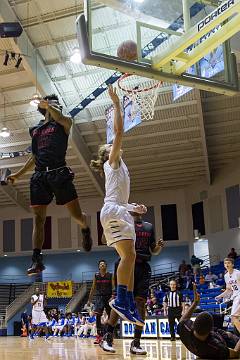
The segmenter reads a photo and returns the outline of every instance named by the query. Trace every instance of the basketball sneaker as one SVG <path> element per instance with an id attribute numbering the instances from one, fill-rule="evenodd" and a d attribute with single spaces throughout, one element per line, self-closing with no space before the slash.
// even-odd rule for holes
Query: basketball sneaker
<path id="1" fill-rule="evenodd" d="M 136 307 L 134 310 L 130 310 L 130 312 L 133 317 L 136 321 L 136 325 L 143 327 L 145 323 L 140 316 L 138 311 Z"/>
<path id="2" fill-rule="evenodd" d="M 95 345 L 99 345 L 102 340 L 102 336 L 101 335 L 97 335 L 95 340 L 94 343 Z"/>
<path id="3" fill-rule="evenodd" d="M 43 264 L 43 258 L 42 254 L 34 252 L 36 251 L 34 250 L 32 257 L 32 263 L 30 267 L 27 271 L 27 273 L 29 276 L 36 275 L 40 273 L 44 270 L 45 270 L 45 266 Z"/>
<path id="4" fill-rule="evenodd" d="M 104 351 L 112 353 L 114 353 L 117 351 L 113 348 L 112 344 L 113 346 L 113 335 L 110 333 L 106 333 L 103 337 L 100 343 L 99 344 L 99 345 Z"/>
<path id="5" fill-rule="evenodd" d="M 118 303 L 116 299 L 114 299 L 109 302 L 109 306 L 124 320 L 136 324 L 136 320 L 131 313 L 128 307 L 123 304 Z"/>
<path id="6" fill-rule="evenodd" d="M 147 352 L 143 349 L 141 348 L 140 343 L 140 339 L 135 339 L 131 342 L 130 349 L 130 354 L 139 355 L 147 355 Z"/>
<path id="7" fill-rule="evenodd" d="M 83 249 L 87 252 L 91 251 L 92 247 L 92 239 L 90 229 L 88 226 L 86 229 L 82 229 L 81 231 L 82 231 L 83 240 L 82 241 L 82 245 Z"/>

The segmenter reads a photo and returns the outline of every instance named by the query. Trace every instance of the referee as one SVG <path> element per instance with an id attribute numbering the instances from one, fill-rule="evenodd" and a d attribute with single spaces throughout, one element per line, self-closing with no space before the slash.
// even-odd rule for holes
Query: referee
<path id="1" fill-rule="evenodd" d="M 178 290 L 177 292 L 177 285 L 176 280 L 171 280 L 170 283 L 170 291 L 164 296 L 163 300 L 164 312 L 164 316 L 168 315 L 169 327 L 170 327 L 171 341 L 175 341 L 175 318 L 179 321 L 182 315 L 182 312 L 184 308 L 183 296 L 182 295 Z"/>

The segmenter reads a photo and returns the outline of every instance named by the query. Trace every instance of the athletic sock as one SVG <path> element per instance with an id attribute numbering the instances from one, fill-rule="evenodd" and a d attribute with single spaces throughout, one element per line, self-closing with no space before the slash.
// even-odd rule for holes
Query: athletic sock
<path id="1" fill-rule="evenodd" d="M 139 339 L 140 341 L 142 333 L 142 328 L 141 330 L 135 327 L 134 334 L 134 339 Z"/>
<path id="2" fill-rule="evenodd" d="M 132 291 L 127 291 L 127 298 L 129 306 L 130 309 L 133 310 L 134 310 L 136 306 L 135 305 L 134 296 Z"/>
<path id="3" fill-rule="evenodd" d="M 117 285 L 117 299 L 115 300 L 121 304 L 127 305 L 127 286 L 123 285 Z"/>

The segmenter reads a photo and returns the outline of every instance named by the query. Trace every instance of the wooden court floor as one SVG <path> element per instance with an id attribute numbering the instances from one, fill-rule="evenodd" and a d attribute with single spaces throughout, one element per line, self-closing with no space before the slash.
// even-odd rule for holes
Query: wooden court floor
<path id="1" fill-rule="evenodd" d="M 130 355 L 129 350 L 131 340 L 115 340 L 114 345 L 116 350 L 116 354 L 105 353 L 98 345 L 93 345 L 93 339 L 87 339 L 61 338 L 56 338 L 46 341 L 42 338 L 37 338 L 31 342 L 28 338 L 12 337 L 8 337 L 0 337 L 0 360 L 56 360 L 60 359 L 73 360 L 92 360 L 96 359 L 103 360 L 107 359 L 111 360 L 128 359 L 133 359 L 138 360 L 142 359 L 183 360 L 195 359 L 194 355 L 188 352 L 179 340 L 174 343 L 169 341 L 147 340 L 142 340 L 142 345 L 148 352 L 148 356 L 142 356 Z"/>

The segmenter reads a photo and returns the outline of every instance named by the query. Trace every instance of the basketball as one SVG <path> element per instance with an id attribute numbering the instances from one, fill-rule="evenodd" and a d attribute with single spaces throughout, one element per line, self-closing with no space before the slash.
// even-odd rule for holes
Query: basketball
<path id="1" fill-rule="evenodd" d="M 117 56 L 123 60 L 132 61 L 137 59 L 137 45 L 134 41 L 130 40 L 128 40 L 123 42 L 122 42 L 119 46 L 117 50 Z"/>

